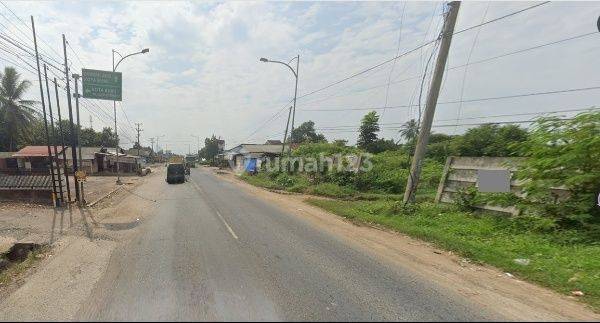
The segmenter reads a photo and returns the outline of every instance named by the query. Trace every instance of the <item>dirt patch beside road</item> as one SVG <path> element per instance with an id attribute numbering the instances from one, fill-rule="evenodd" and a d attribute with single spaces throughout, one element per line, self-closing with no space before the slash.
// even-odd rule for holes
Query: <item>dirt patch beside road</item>
<path id="1" fill-rule="evenodd" d="M 37 268 L 26 273 L 26 278 L 2 288 L 0 306 L 0 321 L 74 320 L 75 315 L 81 305 L 87 298 L 100 278 L 104 275 L 112 252 L 122 241 L 127 241 L 135 236 L 137 227 L 149 216 L 153 214 L 153 203 L 139 196 L 159 196 L 155 183 L 162 180 L 162 169 L 157 169 L 156 173 L 132 181 L 131 178 L 124 178 L 125 185 L 120 191 L 92 208 L 76 208 L 53 209 L 41 206 L 37 208 L 14 205 L 4 208 L 5 213 L 0 212 L 0 229 L 0 233 L 12 237 L 10 241 L 27 239 L 52 244 L 52 251 L 36 265 Z"/>
<path id="2" fill-rule="evenodd" d="M 570 298 L 533 284 L 515 279 L 494 268 L 472 264 L 449 252 L 440 250 L 431 244 L 411 238 L 400 233 L 366 225 L 360 226 L 345 219 L 304 202 L 307 196 L 297 195 L 284 195 L 268 191 L 251 185 L 239 179 L 234 174 L 221 172 L 217 174 L 214 170 L 210 170 L 218 177 L 236 184 L 248 192 L 286 211 L 301 217 L 319 229 L 338 236 L 356 248 L 373 255 L 391 265 L 409 269 L 429 280 L 457 293 L 493 311 L 500 313 L 510 319 L 532 321 L 581 320 L 600 320 L 600 316 L 592 311 L 586 306 Z"/>

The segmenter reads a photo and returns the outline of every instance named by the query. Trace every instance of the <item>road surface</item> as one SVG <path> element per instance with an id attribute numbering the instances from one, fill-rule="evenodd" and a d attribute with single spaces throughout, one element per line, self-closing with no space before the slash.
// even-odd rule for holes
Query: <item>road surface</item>
<path id="1" fill-rule="evenodd" d="M 503 319 L 453 292 L 437 286 L 409 270 L 383 263 L 373 256 L 358 250 L 297 216 L 275 207 L 241 190 L 237 185 L 220 179 L 204 169 L 192 169 L 191 181 L 177 185 L 159 184 L 156 213 L 140 226 L 138 236 L 113 255 L 105 276 L 79 313 L 79 318 L 85 320 L 310 320 L 328 321 L 387 320 L 496 320 Z"/>

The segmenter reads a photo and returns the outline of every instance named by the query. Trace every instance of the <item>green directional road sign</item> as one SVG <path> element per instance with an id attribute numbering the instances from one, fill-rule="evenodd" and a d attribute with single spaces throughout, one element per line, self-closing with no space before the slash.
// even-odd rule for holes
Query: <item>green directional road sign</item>
<path id="1" fill-rule="evenodd" d="M 119 72 L 104 71 L 100 70 L 86 69 L 82 69 L 82 78 L 83 96 L 84 98 L 99 99 L 115 101 L 122 101 L 122 74 Z"/>

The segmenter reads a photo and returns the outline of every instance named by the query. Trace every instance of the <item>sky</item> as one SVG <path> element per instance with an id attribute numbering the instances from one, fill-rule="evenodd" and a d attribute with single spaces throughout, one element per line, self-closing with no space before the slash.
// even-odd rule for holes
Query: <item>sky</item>
<path id="1" fill-rule="evenodd" d="M 262 2 L 246 1 L 224 2 L 147 1 L 127 2 L 23 2 L 3 1 L 0 5 L 0 35 L 7 35 L 32 47 L 30 17 L 34 17 L 42 56 L 57 66 L 64 60 L 61 35 L 65 34 L 69 44 L 67 51 L 72 73 L 84 68 L 111 70 L 112 48 L 124 55 L 149 48 L 149 54 L 132 56 L 121 63 L 118 70 L 123 73 L 123 101 L 117 104 L 118 127 L 124 147 L 130 147 L 135 139 L 135 123 L 142 123 L 140 138 L 143 145 L 150 145 L 150 138 L 160 136 L 159 146 L 182 153 L 195 152 L 199 136 L 201 147 L 205 137 L 214 135 L 225 140 L 227 149 L 239 143 L 262 143 L 268 139 L 282 139 L 289 107 L 294 94 L 294 75 L 284 65 L 259 62 L 261 57 L 287 62 L 300 55 L 298 94 L 295 119 L 296 126 L 311 119 L 328 140 L 345 139 L 354 145 L 360 120 L 372 107 L 381 115 L 381 137 L 400 141 L 397 126 L 419 116 L 418 97 L 422 97 L 423 109 L 435 56 L 433 43 L 357 76 L 318 92 L 312 92 L 435 40 L 441 30 L 445 5 L 440 2 Z M 453 37 L 432 131 L 453 134 L 463 133 L 473 123 L 529 120 L 536 116 L 527 113 L 584 109 L 600 105 L 600 89 L 527 96 L 482 101 L 478 99 L 600 86 L 600 35 L 596 25 L 600 9 L 600 2 L 553 2 L 458 34 Z M 482 2 L 462 2 L 454 31 L 474 26 L 536 4 L 532 2 Z M 96 130 L 113 125 L 112 101 L 82 100 L 81 121 L 86 128 L 92 123 Z M 0 38 L 0 68 L 29 59 L 14 56 L 15 49 Z M 28 97 L 37 101 L 40 97 L 36 74 L 17 66 L 23 77 L 34 82 Z M 486 59 L 584 34 L 576 39 L 481 62 Z M 420 77 L 432 56 L 425 79 Z M 564 112 L 557 115 L 571 116 L 578 112 Z"/>

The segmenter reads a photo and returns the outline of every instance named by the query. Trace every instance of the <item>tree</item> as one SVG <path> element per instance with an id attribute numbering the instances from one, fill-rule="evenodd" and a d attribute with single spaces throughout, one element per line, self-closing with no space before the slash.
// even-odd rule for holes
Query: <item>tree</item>
<path id="1" fill-rule="evenodd" d="M 538 215 L 555 220 L 559 225 L 568 226 L 582 226 L 589 229 L 595 225 L 596 239 L 600 238 L 600 210 L 597 206 L 597 195 L 600 191 L 600 132 L 600 112 L 591 112 L 581 114 L 570 120 L 561 120 L 557 118 L 541 118 L 533 125 L 532 130 L 526 141 L 516 145 L 522 155 L 527 157 L 516 173 L 516 177 L 523 182 L 524 199 L 526 203 L 526 210 Z M 563 187 L 569 190 L 569 195 L 562 196 L 555 191 L 556 187 Z"/>
<path id="2" fill-rule="evenodd" d="M 12 67 L 5 67 L 4 73 L 0 73 L 0 113 L 5 136 L 7 141 L 7 147 L 9 151 L 15 150 L 18 140 L 28 135 L 30 127 L 38 117 L 38 113 L 33 108 L 36 102 L 31 100 L 27 100 L 23 98 L 26 92 L 32 84 L 26 80 L 20 80 L 20 74 Z"/>
<path id="3" fill-rule="evenodd" d="M 292 130 L 290 137 L 290 141 L 293 143 L 309 143 L 326 142 L 326 137 L 322 134 L 317 134 L 315 130 L 313 121 L 308 121 L 303 123 L 298 127 Z"/>
<path id="4" fill-rule="evenodd" d="M 528 134 L 526 130 L 516 125 L 511 125 L 499 126 L 495 124 L 488 124 L 475 128 L 469 129 L 463 136 L 457 137 L 454 143 L 454 148 L 457 153 L 462 156 L 469 156 L 473 157 L 486 156 L 490 156 L 501 157 L 517 155 L 518 153 L 514 146 L 514 144 L 527 140 Z"/>
<path id="5" fill-rule="evenodd" d="M 357 146 L 369 152 L 374 148 L 373 144 L 377 139 L 377 133 L 380 129 L 378 124 L 379 118 L 378 114 L 374 111 L 371 111 L 364 116 L 361 122 L 359 137 L 357 141 Z"/>
<path id="6" fill-rule="evenodd" d="M 399 132 L 401 136 L 401 137 L 405 139 L 406 143 L 414 143 L 418 135 L 418 127 L 417 123 L 415 119 L 411 119 L 402 125 L 400 130 Z"/>
<path id="7" fill-rule="evenodd" d="M 201 158 L 203 158 L 210 161 L 214 164 L 215 160 L 215 158 L 219 153 L 219 139 L 216 138 L 213 134 L 211 138 L 205 138 L 205 144 L 203 148 L 201 149 L 199 153 Z"/>
<path id="8" fill-rule="evenodd" d="M 394 141 L 393 139 L 388 139 L 380 138 L 373 142 L 370 146 L 370 147 L 368 151 L 375 154 L 380 153 L 386 151 L 397 150 L 399 147 Z"/>
<path id="9" fill-rule="evenodd" d="M 101 141 L 97 142 L 97 146 L 108 147 L 116 147 L 117 142 L 116 135 L 111 131 L 113 130 L 109 127 L 104 127 L 101 132 L 100 135 L 100 140 Z"/>

